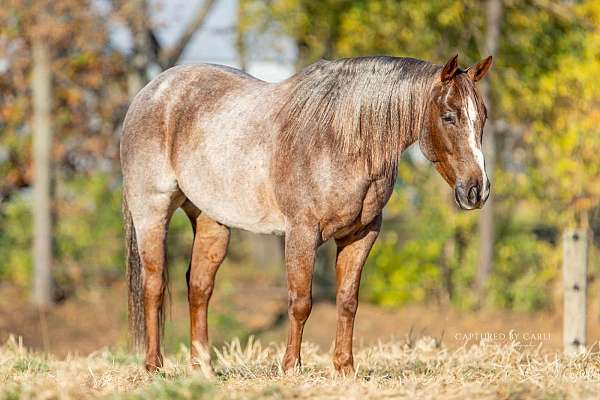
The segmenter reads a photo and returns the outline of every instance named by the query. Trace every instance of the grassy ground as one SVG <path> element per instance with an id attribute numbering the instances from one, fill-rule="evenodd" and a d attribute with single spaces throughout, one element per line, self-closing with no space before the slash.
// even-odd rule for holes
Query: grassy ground
<path id="1" fill-rule="evenodd" d="M 9 335 L 21 336 L 26 347 L 63 357 L 70 353 L 85 356 L 101 348 L 124 349 L 127 343 L 127 294 L 124 284 L 114 285 L 107 288 L 87 290 L 41 314 L 31 303 L 28 292 L 0 284 L 0 344 L 7 340 Z M 409 305 L 394 309 L 385 309 L 361 300 L 354 330 L 356 344 L 364 347 L 383 341 L 392 341 L 409 336 L 429 336 L 442 340 L 445 347 L 455 350 L 466 343 L 465 336 L 481 333 L 501 334 L 507 337 L 513 332 L 521 342 L 535 346 L 542 343 L 546 351 L 559 351 L 562 347 L 562 334 L 563 318 L 560 304 L 550 310 L 533 313 L 518 313 L 505 310 L 484 309 L 476 311 L 430 305 Z M 241 279 L 228 279 L 218 285 L 209 309 L 209 333 L 212 343 L 219 345 L 236 337 L 245 338 L 250 334 L 256 335 L 264 343 L 285 341 L 287 333 L 287 289 L 282 286 L 280 291 L 269 290 L 267 283 Z M 175 286 L 167 318 L 166 333 L 163 343 L 168 353 L 176 353 L 182 343 L 189 344 L 188 308 L 185 293 Z M 304 330 L 304 339 L 317 344 L 323 349 L 329 349 L 335 335 L 337 312 L 335 304 L 327 302 L 315 302 Z M 599 303 L 591 300 L 588 315 L 588 343 L 600 342 Z M 284 318 L 281 324 L 273 325 L 279 313 L 283 313 Z"/>
<path id="2" fill-rule="evenodd" d="M 142 370 L 140 357 L 101 350 L 87 357 L 68 357 L 62 360 L 29 351 L 14 337 L 0 347 L 0 398 L 83 399 L 97 397 L 142 399 L 245 398 L 388 398 L 432 399 L 495 398 L 509 399 L 532 398 L 556 399 L 565 398 L 596 398 L 600 392 L 600 353 L 596 350 L 574 358 L 545 353 L 540 348 L 524 347 L 514 343 L 509 345 L 487 344 L 450 350 L 440 347 L 433 339 L 423 338 L 411 344 L 397 342 L 362 348 L 357 351 L 355 361 L 358 367 L 356 377 L 340 379 L 333 374 L 329 354 L 319 350 L 316 345 L 305 344 L 303 348 L 304 365 L 301 371 L 291 375 L 282 374 L 279 364 L 283 350 L 281 345 L 264 346 L 252 340 L 242 347 L 236 340 L 215 352 L 214 362 L 217 378 L 205 379 L 201 372 L 188 368 L 187 350 L 182 348 L 179 354 L 167 358 L 165 367 L 161 374 L 150 375 Z"/>

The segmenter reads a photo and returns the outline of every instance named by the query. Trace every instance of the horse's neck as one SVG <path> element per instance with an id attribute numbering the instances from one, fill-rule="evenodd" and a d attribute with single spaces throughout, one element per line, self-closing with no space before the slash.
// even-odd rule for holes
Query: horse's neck
<path id="1" fill-rule="evenodd" d="M 431 76 L 429 79 L 422 78 L 419 80 L 411 79 L 407 79 L 403 84 L 407 92 L 405 96 L 409 100 L 400 102 L 400 129 L 401 143 L 398 156 L 418 140 L 426 125 L 426 117 L 429 110 L 429 103 L 434 80 Z"/>
<path id="2" fill-rule="evenodd" d="M 406 65 L 405 68 L 416 68 L 411 70 L 384 71 L 378 76 L 374 76 L 372 71 L 363 71 L 366 77 L 357 73 L 354 77 L 357 81 L 335 82 L 329 77 L 304 81 L 305 77 L 297 77 L 274 86 L 276 103 L 284 105 L 276 108 L 274 119 L 279 119 L 281 146 L 290 148 L 294 146 L 309 147 L 316 143 L 327 144 L 334 149 L 338 157 L 358 158 L 366 161 L 371 175 L 390 172 L 396 168 L 401 152 L 418 140 L 419 135 L 425 124 L 425 117 L 434 79 L 431 65 Z M 331 92 L 332 87 L 340 93 L 338 98 L 327 97 Z"/>

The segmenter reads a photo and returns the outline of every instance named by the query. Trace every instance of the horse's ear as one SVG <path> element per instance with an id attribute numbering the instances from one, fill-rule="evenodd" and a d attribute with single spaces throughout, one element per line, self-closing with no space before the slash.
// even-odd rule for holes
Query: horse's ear
<path id="1" fill-rule="evenodd" d="M 482 60 L 475 65 L 468 68 L 466 72 L 471 79 L 476 82 L 482 79 L 487 73 L 489 69 L 492 65 L 492 56 L 488 56 L 488 57 Z"/>
<path id="2" fill-rule="evenodd" d="M 448 81 L 449 80 L 453 78 L 457 71 L 459 67 L 458 66 L 458 54 L 457 54 L 451 58 L 444 66 L 442 69 L 440 77 L 441 77 L 442 82 Z"/>

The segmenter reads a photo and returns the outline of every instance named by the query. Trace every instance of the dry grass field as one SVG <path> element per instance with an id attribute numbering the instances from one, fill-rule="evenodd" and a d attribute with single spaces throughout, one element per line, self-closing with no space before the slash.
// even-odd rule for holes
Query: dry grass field
<path id="1" fill-rule="evenodd" d="M 330 399 L 341 398 L 480 399 L 527 399 L 598 398 L 600 391 L 600 354 L 597 347 L 586 354 L 572 358 L 517 344 L 483 344 L 450 350 L 440 346 L 434 339 L 424 337 L 411 343 L 391 342 L 359 349 L 356 354 L 357 374 L 350 378 L 338 378 L 332 371 L 329 352 L 320 350 L 316 345 L 305 344 L 303 348 L 304 365 L 300 371 L 290 375 L 282 374 L 279 364 L 284 346 L 272 344 L 265 347 L 253 339 L 243 345 L 236 341 L 214 351 L 214 365 L 218 376 L 212 379 L 205 378 L 201 372 L 188 368 L 187 349 L 167 358 L 165 367 L 161 374 L 151 375 L 142 370 L 140 357 L 103 350 L 84 357 L 68 357 L 62 360 L 27 350 L 18 339 L 11 337 L 0 349 L 0 399 L 83 399 L 100 397 L 121 399 L 176 399 L 319 398 Z"/>

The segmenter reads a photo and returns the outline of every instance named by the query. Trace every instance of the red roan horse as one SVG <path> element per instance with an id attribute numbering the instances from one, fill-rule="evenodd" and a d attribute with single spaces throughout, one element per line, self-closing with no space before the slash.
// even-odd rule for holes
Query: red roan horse
<path id="1" fill-rule="evenodd" d="M 332 237 L 337 245 L 336 273 L 338 318 L 333 364 L 342 375 L 354 372 L 352 347 L 353 329 L 362 267 L 380 230 L 382 209 L 392 193 L 400 153 L 417 140 L 423 152 L 454 191 L 457 204 L 464 209 L 481 208 L 489 194 L 490 185 L 486 175 L 481 145 L 486 109 L 474 84 L 484 76 L 491 65 L 491 56 L 464 71 L 459 68 L 456 55 L 442 66 L 410 58 L 372 57 L 317 62 L 281 83 L 269 84 L 230 67 L 211 65 L 178 66 L 159 75 L 136 95 L 126 115 L 121 146 L 121 159 L 124 182 L 124 212 L 127 246 L 130 324 L 136 346 L 145 343 L 145 368 L 151 372 L 163 366 L 160 344 L 166 274 L 165 239 L 170 218 L 180 206 L 189 217 L 195 233 L 191 261 L 187 277 L 193 361 L 206 356 L 208 347 L 207 310 L 217 271 L 227 252 L 230 226 L 254 232 L 285 235 L 285 262 L 287 270 L 290 327 L 283 365 L 285 372 L 299 365 L 303 327 L 311 311 L 311 287 L 315 253 L 320 245 Z"/>

